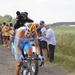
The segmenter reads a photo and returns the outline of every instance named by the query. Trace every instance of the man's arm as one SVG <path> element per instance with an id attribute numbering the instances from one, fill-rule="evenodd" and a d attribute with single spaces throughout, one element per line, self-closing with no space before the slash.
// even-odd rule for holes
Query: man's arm
<path id="1" fill-rule="evenodd" d="M 42 33 L 42 36 L 46 38 L 48 40 L 49 39 L 46 35 Z"/>
<path id="2" fill-rule="evenodd" d="M 22 54 L 19 47 L 20 47 L 20 41 L 18 39 L 16 42 L 16 50 L 19 55 L 23 55 Z"/>

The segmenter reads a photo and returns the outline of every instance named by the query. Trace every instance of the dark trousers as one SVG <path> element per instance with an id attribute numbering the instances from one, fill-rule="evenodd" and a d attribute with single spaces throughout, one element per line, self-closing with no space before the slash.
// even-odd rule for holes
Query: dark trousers
<path id="1" fill-rule="evenodd" d="M 56 46 L 49 44 L 49 60 L 51 63 L 54 59 L 54 55 L 55 47 Z"/>

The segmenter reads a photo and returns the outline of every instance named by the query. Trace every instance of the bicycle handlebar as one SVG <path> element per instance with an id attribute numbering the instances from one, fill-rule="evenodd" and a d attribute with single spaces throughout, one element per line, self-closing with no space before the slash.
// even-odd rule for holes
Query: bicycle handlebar
<path id="1" fill-rule="evenodd" d="M 40 58 L 24 58 L 24 60 L 40 60 Z M 39 66 L 41 67 L 43 65 L 44 67 L 44 62 L 41 62 Z M 44 59 L 43 58 L 43 60 L 44 60 Z"/>
<path id="2" fill-rule="evenodd" d="M 24 60 L 41 60 L 38 58 L 24 58 Z"/>

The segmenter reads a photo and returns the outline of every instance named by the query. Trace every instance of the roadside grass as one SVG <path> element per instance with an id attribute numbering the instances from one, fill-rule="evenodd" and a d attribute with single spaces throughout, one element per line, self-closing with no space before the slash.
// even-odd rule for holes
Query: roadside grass
<path id="1" fill-rule="evenodd" d="M 56 47 L 56 52 L 60 53 L 64 55 L 67 55 L 75 57 L 75 35 L 71 34 L 64 34 L 64 33 L 60 35 L 56 35 L 57 44 Z"/>
<path id="2" fill-rule="evenodd" d="M 58 65 L 62 67 L 68 71 L 70 73 L 75 72 L 75 60 L 73 60 L 60 56 L 55 55 L 55 59 L 53 63 Z"/>
<path id="3" fill-rule="evenodd" d="M 65 69 L 69 72 L 75 72 L 75 27 L 52 27 L 55 33 L 57 44 L 56 43 L 55 54 L 55 59 L 53 63 L 60 66 L 64 67 L 64 69 Z"/>

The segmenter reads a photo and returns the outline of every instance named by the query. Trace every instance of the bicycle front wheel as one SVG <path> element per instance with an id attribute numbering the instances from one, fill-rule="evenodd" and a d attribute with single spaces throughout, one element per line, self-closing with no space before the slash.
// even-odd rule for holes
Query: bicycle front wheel
<path id="1" fill-rule="evenodd" d="M 34 60 L 33 62 L 32 60 L 32 72 L 35 74 L 33 75 L 37 75 L 39 70 L 38 60 Z M 35 53 L 34 55 L 34 58 L 37 57 Z"/>

